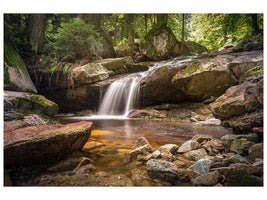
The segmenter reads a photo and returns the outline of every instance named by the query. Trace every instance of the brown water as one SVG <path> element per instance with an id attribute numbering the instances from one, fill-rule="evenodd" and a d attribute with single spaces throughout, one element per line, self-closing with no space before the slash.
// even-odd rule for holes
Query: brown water
<path id="1" fill-rule="evenodd" d="M 93 124 L 91 136 L 88 142 L 92 142 L 92 141 L 104 144 L 104 146 L 91 150 L 87 153 L 90 158 L 95 161 L 94 164 L 97 169 L 114 174 L 118 173 L 122 173 L 129 175 L 131 169 L 136 168 L 137 162 L 127 160 L 129 152 L 133 149 L 133 145 L 136 139 L 140 137 L 145 137 L 154 148 L 157 148 L 162 145 L 167 144 L 175 144 L 180 145 L 187 140 L 191 139 L 196 134 L 206 134 L 214 136 L 216 138 L 220 138 L 226 134 L 232 134 L 231 130 L 218 126 L 200 126 L 190 122 L 186 123 L 172 122 L 149 120 L 135 120 L 131 119 L 125 120 L 110 120 L 91 120 Z M 57 119 L 62 123 L 70 123 L 84 120 L 84 118 L 61 117 Z"/>

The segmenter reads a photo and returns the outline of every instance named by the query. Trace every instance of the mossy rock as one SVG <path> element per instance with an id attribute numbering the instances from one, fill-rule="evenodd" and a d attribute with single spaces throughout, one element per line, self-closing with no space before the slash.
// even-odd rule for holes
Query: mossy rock
<path id="1" fill-rule="evenodd" d="M 19 92 L 5 91 L 4 94 L 4 100 L 5 110 L 14 109 L 18 109 L 39 113 L 45 115 L 50 115 L 48 116 L 55 115 L 58 111 L 58 105 L 55 103 L 47 99 L 43 96 L 29 93 Z"/>
<path id="2" fill-rule="evenodd" d="M 4 45 L 4 86 L 5 90 L 12 90 L 17 91 L 28 92 L 37 93 L 37 91 L 29 75 L 26 67 L 22 59 L 15 49 L 8 44 L 6 42 Z"/>
<path id="3" fill-rule="evenodd" d="M 247 172 L 246 170 L 234 168 L 230 168 L 232 169 L 225 170 L 222 174 L 226 177 L 226 182 L 228 186 L 263 186 L 263 182 L 259 178 L 252 175 Z"/>
<path id="4" fill-rule="evenodd" d="M 239 81 L 239 83 L 243 83 L 246 78 L 260 74 L 263 74 L 263 66 L 259 66 L 255 67 L 249 70 L 244 74 L 242 75 Z"/>

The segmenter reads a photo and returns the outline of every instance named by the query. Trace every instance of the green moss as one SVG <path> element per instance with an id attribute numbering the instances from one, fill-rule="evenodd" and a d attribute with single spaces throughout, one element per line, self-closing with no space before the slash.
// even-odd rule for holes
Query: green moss
<path id="1" fill-rule="evenodd" d="M 186 73 L 191 74 L 195 72 L 200 64 L 201 63 L 195 63 L 193 64 L 189 67 L 186 69 Z"/>
<path id="2" fill-rule="evenodd" d="M 6 43 L 4 43 L 4 60 L 9 66 L 13 66 L 14 67 L 17 69 L 18 74 L 20 74 L 19 69 L 23 70 L 22 71 L 22 72 L 27 73 L 27 70 L 25 65 L 22 59 L 18 53 L 9 45 Z"/>
<path id="3" fill-rule="evenodd" d="M 55 103 L 45 98 L 44 96 L 40 95 L 31 95 L 30 98 L 31 101 L 40 105 L 44 107 L 49 107 L 55 105 Z"/>
<path id="4" fill-rule="evenodd" d="M 249 70 L 243 75 L 242 76 L 240 79 L 242 81 L 243 81 L 248 77 L 249 77 L 259 74 L 263 74 L 263 67 L 255 67 Z"/>
<path id="5" fill-rule="evenodd" d="M 213 102 L 209 104 L 211 106 L 215 104 L 220 103 L 216 106 L 218 107 L 222 105 L 225 101 L 225 99 L 221 99 L 223 100 L 218 100 Z"/>
<path id="6" fill-rule="evenodd" d="M 4 67 L 4 83 L 5 85 L 9 85 L 11 83 L 10 80 L 8 69 L 8 65 L 7 67 L 5 62 Z"/>

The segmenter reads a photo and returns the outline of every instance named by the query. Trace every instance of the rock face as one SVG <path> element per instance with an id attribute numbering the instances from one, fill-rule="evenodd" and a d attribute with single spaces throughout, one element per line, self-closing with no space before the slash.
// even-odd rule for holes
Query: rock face
<path id="1" fill-rule="evenodd" d="M 48 126 L 44 125 L 38 126 L 25 127 L 19 128 L 13 125 L 5 125 L 4 146 L 4 162 L 5 166 L 24 165 L 31 165 L 41 163 L 46 163 L 54 160 L 58 160 L 63 158 L 70 153 L 76 150 L 80 150 L 86 142 L 90 136 L 92 123 L 90 122 L 79 122 L 77 123 L 69 124 L 62 126 L 63 125 Z"/>
<path id="2" fill-rule="evenodd" d="M 211 172 L 197 177 L 191 180 L 192 185 L 195 186 L 212 186 L 217 184 L 220 178 L 220 173 L 217 171 L 213 171 L 215 172 Z"/>
<path id="3" fill-rule="evenodd" d="M 187 152 L 183 154 L 187 159 L 196 161 L 200 159 L 205 157 L 206 155 L 207 157 L 207 153 L 205 149 L 203 148 L 195 150 L 194 150 Z"/>
<path id="4" fill-rule="evenodd" d="M 177 151 L 179 147 L 180 146 L 178 146 L 174 144 L 168 144 L 161 146 L 159 149 L 160 153 L 165 153 L 166 154 L 170 153 L 175 154 Z"/>
<path id="5" fill-rule="evenodd" d="M 175 183 L 176 182 L 178 177 L 177 178 L 178 173 L 177 170 L 177 166 L 171 162 L 159 160 L 151 159 L 147 162 L 147 169 L 148 175 L 152 178 L 158 179 L 165 182 Z"/>
<path id="6" fill-rule="evenodd" d="M 29 93 L 22 92 L 4 91 L 4 104 L 5 110 L 10 109 L 20 109 L 33 112 L 40 113 L 46 115 L 50 115 L 48 116 L 55 115 L 58 111 L 58 105 L 55 103 L 47 99 L 43 96 Z"/>
<path id="7" fill-rule="evenodd" d="M 9 45 L 5 43 L 4 46 L 4 89 L 7 90 L 12 90 L 16 91 L 25 92 L 37 93 L 37 91 L 30 77 L 26 67 L 22 59 L 18 53 Z"/>

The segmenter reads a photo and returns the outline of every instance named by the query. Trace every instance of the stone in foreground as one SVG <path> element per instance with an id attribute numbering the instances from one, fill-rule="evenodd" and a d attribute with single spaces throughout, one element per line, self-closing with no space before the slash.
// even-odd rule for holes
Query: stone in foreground
<path id="1" fill-rule="evenodd" d="M 208 173 L 210 168 L 212 164 L 212 161 L 208 159 L 203 158 L 203 159 L 198 160 L 195 164 L 189 167 L 189 169 L 191 169 L 198 172 L 202 174 L 206 174 Z"/>
<path id="2" fill-rule="evenodd" d="M 46 163 L 51 161 L 55 161 L 63 158 L 67 155 L 76 150 L 80 150 L 89 138 L 90 138 L 92 123 L 83 121 L 76 123 L 68 124 L 63 126 L 61 125 L 49 126 L 45 125 L 24 127 L 17 129 L 13 129 L 8 127 L 8 125 L 5 126 L 4 143 L 4 162 L 5 166 L 24 165 L 30 165 L 42 163 Z"/>
<path id="3" fill-rule="evenodd" d="M 147 171 L 149 176 L 154 179 L 158 179 L 165 182 L 175 183 L 177 181 L 178 177 L 178 170 L 176 165 L 171 162 L 161 160 L 151 159 L 147 162 Z"/>

